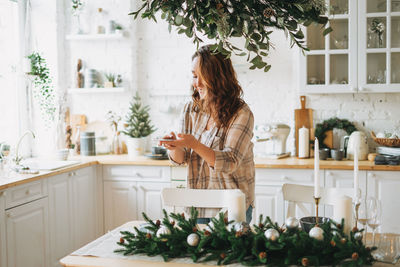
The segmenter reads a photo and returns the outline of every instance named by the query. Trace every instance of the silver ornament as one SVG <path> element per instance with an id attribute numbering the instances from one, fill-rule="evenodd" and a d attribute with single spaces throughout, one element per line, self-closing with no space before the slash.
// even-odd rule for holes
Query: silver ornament
<path id="1" fill-rule="evenodd" d="M 194 233 L 192 233 L 187 236 L 187 242 L 189 246 L 197 246 L 199 242 L 200 238 L 198 237 L 200 236 Z"/>
<path id="2" fill-rule="evenodd" d="M 164 226 L 162 226 L 157 230 L 156 235 L 159 239 L 161 236 L 162 235 L 167 235 L 171 234 L 171 231 L 169 230 L 170 229 Z"/>
<path id="3" fill-rule="evenodd" d="M 290 217 L 286 219 L 285 224 L 286 226 L 289 230 L 298 228 L 299 227 L 299 223 L 298 219 L 297 219 L 294 217 Z"/>
<path id="4" fill-rule="evenodd" d="M 316 226 L 314 227 L 310 230 L 309 235 L 310 237 L 320 241 L 322 241 L 324 237 L 323 234 L 324 233 L 322 229 L 320 227 Z"/>
<path id="5" fill-rule="evenodd" d="M 277 240 L 278 239 L 280 235 L 278 231 L 275 229 L 269 228 L 271 229 L 267 229 L 264 234 L 267 239 L 268 240 L 273 241 L 273 242 Z"/>
<path id="6" fill-rule="evenodd" d="M 236 222 L 238 223 L 234 223 L 233 227 L 236 232 L 242 231 L 240 232 L 244 233 L 247 233 L 250 229 L 250 227 L 248 223 L 246 222 Z"/>
<path id="7" fill-rule="evenodd" d="M 362 240 L 363 236 L 364 235 L 360 232 L 356 232 L 354 235 L 354 238 L 358 241 Z"/>

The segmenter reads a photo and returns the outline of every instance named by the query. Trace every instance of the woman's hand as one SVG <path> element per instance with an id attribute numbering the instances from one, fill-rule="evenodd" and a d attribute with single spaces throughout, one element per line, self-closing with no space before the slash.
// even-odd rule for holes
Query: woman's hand
<path id="1" fill-rule="evenodd" d="M 166 139 L 171 139 L 171 141 L 167 140 L 161 140 L 160 143 L 166 147 L 168 149 L 176 149 L 177 147 L 182 148 L 190 148 L 194 150 L 199 145 L 199 141 L 195 139 L 194 135 L 188 134 L 181 134 L 183 133 L 178 134 L 179 139 L 176 139 L 176 138 L 175 134 L 171 132 L 172 137 L 171 135 L 169 138 L 167 136 L 165 137 Z"/>
<path id="2" fill-rule="evenodd" d="M 162 141 L 161 139 L 158 144 L 159 146 L 163 146 L 167 149 L 169 150 L 173 150 L 177 149 L 177 147 L 172 145 L 171 142 L 176 140 L 176 136 L 174 132 L 170 132 L 170 134 L 162 137 Z M 170 141 L 166 141 L 166 139 L 172 140 Z"/>

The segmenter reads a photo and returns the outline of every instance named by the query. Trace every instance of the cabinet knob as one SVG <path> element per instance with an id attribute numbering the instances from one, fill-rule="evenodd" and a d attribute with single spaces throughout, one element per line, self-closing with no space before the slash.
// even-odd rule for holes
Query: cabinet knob
<path id="1" fill-rule="evenodd" d="M 137 177 L 142 177 L 142 175 L 138 172 L 136 172 L 135 175 Z"/>
<path id="2" fill-rule="evenodd" d="M 9 219 L 12 215 L 9 211 L 6 215 Z"/>
<path id="3" fill-rule="evenodd" d="M 282 175 L 281 178 L 282 181 L 288 181 L 289 179 L 286 175 Z"/>
<path id="4" fill-rule="evenodd" d="M 373 173 L 368 173 L 368 177 L 370 178 L 374 178 L 377 176 Z"/>
<path id="5" fill-rule="evenodd" d="M 30 194 L 30 190 L 28 188 L 25 192 L 26 195 L 29 195 Z"/>
<path id="6" fill-rule="evenodd" d="M 331 171 L 327 171 L 326 175 L 327 173 L 327 176 L 332 176 L 332 172 Z"/>

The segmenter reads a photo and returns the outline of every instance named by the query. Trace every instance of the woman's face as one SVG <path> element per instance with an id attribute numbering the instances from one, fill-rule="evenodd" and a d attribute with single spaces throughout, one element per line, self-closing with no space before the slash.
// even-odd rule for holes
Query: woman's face
<path id="1" fill-rule="evenodd" d="M 197 90 L 200 96 L 200 99 L 204 99 L 206 97 L 207 93 L 207 89 L 202 78 L 201 78 L 199 66 L 198 61 L 198 57 L 195 57 L 193 61 L 192 62 L 192 76 L 193 74 L 192 84 L 195 90 Z"/>

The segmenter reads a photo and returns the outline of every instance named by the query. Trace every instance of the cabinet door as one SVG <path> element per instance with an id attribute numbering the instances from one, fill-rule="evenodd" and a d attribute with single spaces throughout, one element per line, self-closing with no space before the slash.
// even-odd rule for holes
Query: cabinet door
<path id="1" fill-rule="evenodd" d="M 72 193 L 72 214 L 73 248 L 78 248 L 92 241 L 96 238 L 96 188 L 96 177 L 93 176 L 92 168 L 85 168 L 71 173 Z"/>
<path id="2" fill-rule="evenodd" d="M 7 243 L 7 256 L 8 266 L 19 267 L 27 267 L 25 266 L 38 267 L 49 266 L 49 254 L 48 219 L 48 198 L 44 198 L 10 209 L 6 211 Z"/>
<path id="3" fill-rule="evenodd" d="M 136 182 L 124 182 L 104 181 L 104 211 L 105 231 L 111 230 L 129 221 L 137 220 L 137 187 Z"/>
<path id="4" fill-rule="evenodd" d="M 170 187 L 170 183 L 144 182 L 138 182 L 138 197 L 137 201 L 138 205 L 138 219 L 143 220 L 142 212 L 146 213 L 147 216 L 151 219 L 163 218 L 162 208 L 161 191 L 163 188 Z"/>
<path id="5" fill-rule="evenodd" d="M 361 1 L 359 1 L 359 43 L 358 47 L 359 55 L 359 79 L 359 90 L 365 92 L 400 92 L 400 71 L 399 67 L 400 59 L 400 6 L 397 1 L 389 0 Z"/>
<path id="6" fill-rule="evenodd" d="M 388 232 L 400 234 L 400 226 L 399 222 L 400 218 L 399 212 L 400 208 L 400 198 L 398 197 L 400 190 L 400 172 L 382 171 L 368 171 L 368 195 L 375 197 L 381 200 L 382 208 L 382 220 L 383 224 L 379 227 L 381 232 Z"/>
<path id="7" fill-rule="evenodd" d="M 4 192 L 0 190 L 0 267 L 5 267 L 7 266 L 6 243 L 6 226 L 5 205 L 5 201 Z"/>
<path id="8" fill-rule="evenodd" d="M 284 203 L 282 191 L 282 187 L 279 185 L 272 186 L 256 185 L 255 190 L 255 207 L 251 224 L 259 223 L 259 216 L 262 214 L 264 218 L 267 216 L 269 216 L 273 222 L 277 222 L 280 224 L 282 224 L 284 220 Z"/>
<path id="9" fill-rule="evenodd" d="M 50 232 L 51 266 L 59 266 L 59 260 L 73 251 L 72 240 L 72 231 L 71 227 L 72 223 L 72 196 L 70 179 L 68 174 L 62 174 L 49 178 L 48 182 L 49 188 L 49 212 Z"/>
<path id="10" fill-rule="evenodd" d="M 326 187 L 331 188 L 354 188 L 354 172 L 349 170 L 325 170 L 325 181 Z M 367 194 L 366 177 L 366 171 L 359 171 L 359 186 L 361 190 L 361 195 L 363 196 Z M 325 217 L 333 217 L 333 206 L 325 206 Z"/>
<path id="11" fill-rule="evenodd" d="M 301 86 L 301 91 L 305 93 L 351 93 L 357 90 L 357 1 L 349 0 L 329 0 L 327 4 L 330 8 L 328 9 L 329 25 L 333 30 L 330 34 L 323 36 L 323 30 L 320 25 L 311 25 L 305 29 L 305 34 L 307 46 L 310 50 L 301 55 L 300 63 L 302 67 L 300 68 Z"/>

